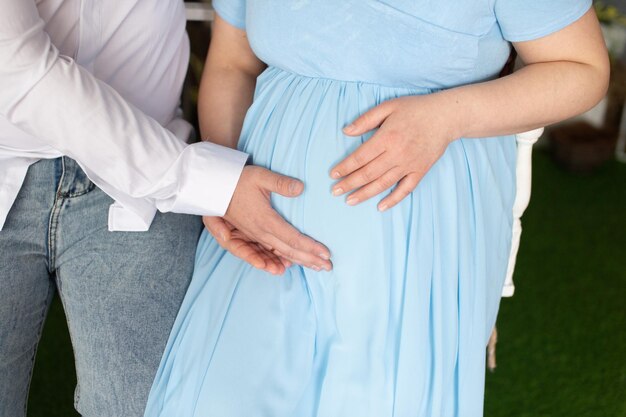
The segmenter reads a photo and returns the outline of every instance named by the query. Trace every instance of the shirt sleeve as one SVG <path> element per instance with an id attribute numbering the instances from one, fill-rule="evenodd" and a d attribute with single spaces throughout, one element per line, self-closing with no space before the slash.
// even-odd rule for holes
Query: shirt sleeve
<path id="1" fill-rule="evenodd" d="M 60 55 L 43 29 L 44 25 L 33 0 L 0 0 L 0 110 L 0 114 L 22 130 L 38 138 L 61 153 L 76 160 L 96 184 L 106 191 L 138 201 L 147 201 L 160 210 L 202 215 L 224 215 L 248 156 L 244 153 L 207 142 L 189 145 L 129 103 L 111 87 L 65 56 Z"/>
<path id="2" fill-rule="evenodd" d="M 245 29 L 246 5 L 246 0 L 213 0 L 212 4 L 214 9 L 220 17 L 230 24 L 240 29 Z"/>
<path id="3" fill-rule="evenodd" d="M 546 36 L 566 27 L 580 18 L 588 11 L 592 4 L 592 0 L 495 0 L 495 15 L 505 39 L 511 42 L 518 42 L 532 40 Z"/>

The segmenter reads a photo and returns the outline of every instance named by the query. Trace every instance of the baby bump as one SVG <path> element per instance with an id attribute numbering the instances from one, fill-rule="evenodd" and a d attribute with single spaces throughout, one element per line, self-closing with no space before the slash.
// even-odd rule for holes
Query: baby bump
<path id="1" fill-rule="evenodd" d="M 254 163 L 305 182 L 305 192 L 295 200 L 273 195 L 273 205 L 284 217 L 301 230 L 328 245 L 332 252 L 336 268 L 359 259 L 382 256 L 399 242 L 407 242 L 408 224 L 415 221 L 421 213 L 420 221 L 426 221 L 427 210 L 436 210 L 439 215 L 449 215 L 451 223 L 456 223 L 461 215 L 471 216 L 477 205 L 488 198 L 491 210 L 505 213 L 510 210 L 514 193 L 513 180 L 514 145 L 511 140 L 501 138 L 458 141 L 452 144 L 444 155 L 424 178 L 415 191 L 398 206 L 386 213 L 376 211 L 376 205 L 385 195 L 380 195 L 353 207 L 345 204 L 345 197 L 335 197 L 331 195 L 332 180 L 328 173 L 334 165 L 350 154 L 370 136 L 350 137 L 344 135 L 340 129 L 359 115 L 384 101 L 405 95 L 425 93 L 423 91 L 386 87 L 371 84 L 305 77 L 271 68 L 259 77 L 254 103 L 246 117 L 239 148 L 251 154 Z"/>
<path id="2" fill-rule="evenodd" d="M 499 294 L 504 277 L 509 248 L 514 187 L 515 144 L 511 137 L 455 141 L 421 181 L 415 190 L 397 206 L 384 213 L 378 212 L 376 206 L 382 195 L 355 206 L 347 206 L 344 198 L 331 195 L 333 181 L 329 175 L 330 168 L 351 153 L 369 137 L 354 138 L 343 135 L 340 129 L 360 114 L 386 100 L 422 92 L 357 83 L 302 77 L 275 69 L 260 76 L 254 102 L 244 122 L 240 148 L 251 154 L 254 163 L 305 181 L 305 192 L 295 199 L 273 196 L 273 205 L 286 219 L 303 232 L 326 244 L 332 252 L 334 268 L 331 272 L 302 271 L 316 320 L 316 350 L 327 364 L 326 377 L 335 388 L 355 386 L 354 381 L 371 381 L 371 392 L 386 392 L 386 381 L 393 381 L 390 364 L 401 362 L 402 349 L 420 357 L 419 364 L 428 364 L 438 345 L 454 348 L 461 332 L 472 332 L 482 349 L 484 345 L 482 328 L 497 309 Z M 415 374 L 423 375 L 433 371 L 416 365 Z M 455 351 L 445 353 L 450 359 L 446 366 L 454 364 Z M 407 347 L 398 350 L 400 338 Z"/>
<path id="3" fill-rule="evenodd" d="M 421 181 L 416 190 L 390 211 L 380 213 L 375 209 L 383 194 L 355 206 L 347 206 L 344 198 L 331 195 L 332 180 L 329 175 L 330 168 L 350 154 L 369 137 L 350 137 L 343 135 L 341 128 L 365 111 L 388 99 L 422 92 L 367 84 L 303 77 L 271 68 L 259 78 L 255 101 L 246 118 L 239 147 L 251 154 L 254 163 L 300 179 L 305 183 L 305 192 L 295 199 L 273 195 L 273 206 L 295 227 L 327 245 L 332 253 L 334 269 L 330 274 L 305 271 L 314 303 L 323 302 L 316 310 L 330 312 L 334 327 L 345 337 L 372 347 L 371 339 L 384 340 L 389 330 L 384 323 L 392 322 L 404 297 L 412 297 L 427 307 L 434 281 L 448 289 L 437 296 L 443 304 L 456 304 L 461 270 L 464 282 L 480 283 L 480 290 L 471 292 L 476 300 L 483 298 L 487 287 L 496 295 L 504 273 L 510 240 L 511 214 L 514 192 L 513 164 L 515 155 L 514 141 L 510 138 L 459 140 L 450 145 L 446 152 Z M 366 327 L 354 326 L 355 321 L 367 323 Z M 385 349 L 385 343 L 373 344 Z"/>
<path id="4" fill-rule="evenodd" d="M 366 202 L 356 207 L 346 206 L 344 197 L 333 197 L 330 192 L 333 181 L 329 175 L 330 168 L 358 147 L 366 139 L 348 137 L 342 134 L 341 128 L 366 109 L 375 96 L 367 97 L 353 86 L 331 80 L 302 77 L 280 71 L 261 76 L 253 105 L 247 115 L 239 148 L 251 154 L 253 163 L 302 180 L 305 184 L 305 192 L 299 197 L 294 199 L 273 195 L 273 206 L 297 228 L 328 245 L 333 252 L 334 261 L 342 264 L 343 252 L 344 242 L 350 242 L 355 250 L 361 242 L 363 250 L 375 243 L 384 244 L 380 238 L 381 229 L 374 226 L 373 221 L 378 221 L 381 216 L 376 210 L 375 201 Z M 353 242 L 357 236 L 360 243 Z"/>

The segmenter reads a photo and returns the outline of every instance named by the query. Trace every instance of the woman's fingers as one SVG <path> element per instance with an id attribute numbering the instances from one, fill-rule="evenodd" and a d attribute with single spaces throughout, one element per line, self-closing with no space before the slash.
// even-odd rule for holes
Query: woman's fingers
<path id="1" fill-rule="evenodd" d="M 333 195 L 341 195 L 355 190 L 346 200 L 349 205 L 357 204 L 385 191 L 397 183 L 397 187 L 385 198 L 378 205 L 379 210 L 383 211 L 394 206 L 413 190 L 422 177 L 441 156 L 452 139 L 450 128 L 437 117 L 437 106 L 431 106 L 434 95 L 397 98 L 387 101 L 365 113 L 344 129 L 345 134 L 353 136 L 378 128 L 375 134 L 331 170 L 331 177 L 339 180 L 332 188 Z"/>
<path id="2" fill-rule="evenodd" d="M 384 153 L 379 156 L 364 166 L 353 172 L 334 185 L 332 188 L 332 194 L 336 196 L 342 195 L 376 181 L 387 172 L 396 167 L 391 164 L 395 163 L 389 158 L 387 153 Z"/>
<path id="3" fill-rule="evenodd" d="M 421 179 L 420 175 L 415 173 L 411 173 L 400 180 L 394 190 L 378 204 L 378 211 L 384 211 L 394 206 L 407 196 L 414 190 Z"/>
<path id="4" fill-rule="evenodd" d="M 360 146 L 350 155 L 343 160 L 333 168 L 331 170 L 331 178 L 338 179 L 346 176 L 366 165 L 381 155 L 385 150 L 383 144 L 376 140 L 376 135 Z"/>
<path id="5" fill-rule="evenodd" d="M 343 131 L 346 135 L 353 136 L 359 136 L 380 126 L 386 118 L 390 115 L 393 110 L 393 106 L 391 101 L 387 101 L 375 107 L 364 113 L 356 119 L 348 126 L 344 127 Z"/>
<path id="6" fill-rule="evenodd" d="M 347 204 L 351 205 L 355 205 L 367 200 L 393 187 L 404 175 L 403 171 L 398 167 L 394 167 L 381 175 L 373 181 L 351 194 L 347 199 Z"/>

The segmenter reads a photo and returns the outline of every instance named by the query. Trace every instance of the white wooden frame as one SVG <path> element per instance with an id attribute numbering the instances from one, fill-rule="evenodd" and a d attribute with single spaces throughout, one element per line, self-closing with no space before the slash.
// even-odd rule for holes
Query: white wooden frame
<path id="1" fill-rule="evenodd" d="M 532 150 L 533 146 L 538 140 L 545 129 L 541 128 L 522 133 L 516 135 L 517 148 L 516 171 L 516 195 L 513 208 L 513 220 L 512 241 L 505 282 L 502 293 L 502 297 L 510 297 L 514 294 L 515 288 L 513 281 L 513 276 L 520 240 L 522 230 L 521 223 L 521 217 L 529 203 L 531 191 L 532 163 Z"/>
<path id="2" fill-rule="evenodd" d="M 502 297 L 509 297 L 513 296 L 515 289 L 513 278 L 517 255 L 519 247 L 522 229 L 521 224 L 521 217 L 529 203 L 531 192 L 532 168 L 532 150 L 533 146 L 541 136 L 544 130 L 542 127 L 531 131 L 521 133 L 516 135 L 517 148 L 516 167 L 516 194 L 513 207 L 513 216 L 512 239 L 507 269 L 504 286 L 502 292 Z M 487 366 L 489 370 L 494 371 L 496 367 L 496 357 L 497 329 L 495 326 L 487 345 Z"/>
<path id="3" fill-rule="evenodd" d="M 185 4 L 187 21 L 195 21 L 210 22 L 214 20 L 214 11 L 209 3 L 205 2 L 190 2 Z"/>

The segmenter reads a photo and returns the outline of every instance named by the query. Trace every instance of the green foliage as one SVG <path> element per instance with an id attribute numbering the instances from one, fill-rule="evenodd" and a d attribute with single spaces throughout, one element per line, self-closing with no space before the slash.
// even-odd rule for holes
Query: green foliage
<path id="1" fill-rule="evenodd" d="M 612 5 L 607 5 L 603 2 L 595 2 L 594 6 L 597 16 L 601 23 L 608 24 L 618 24 L 626 27 L 626 17 L 620 12 L 618 8 Z"/>

